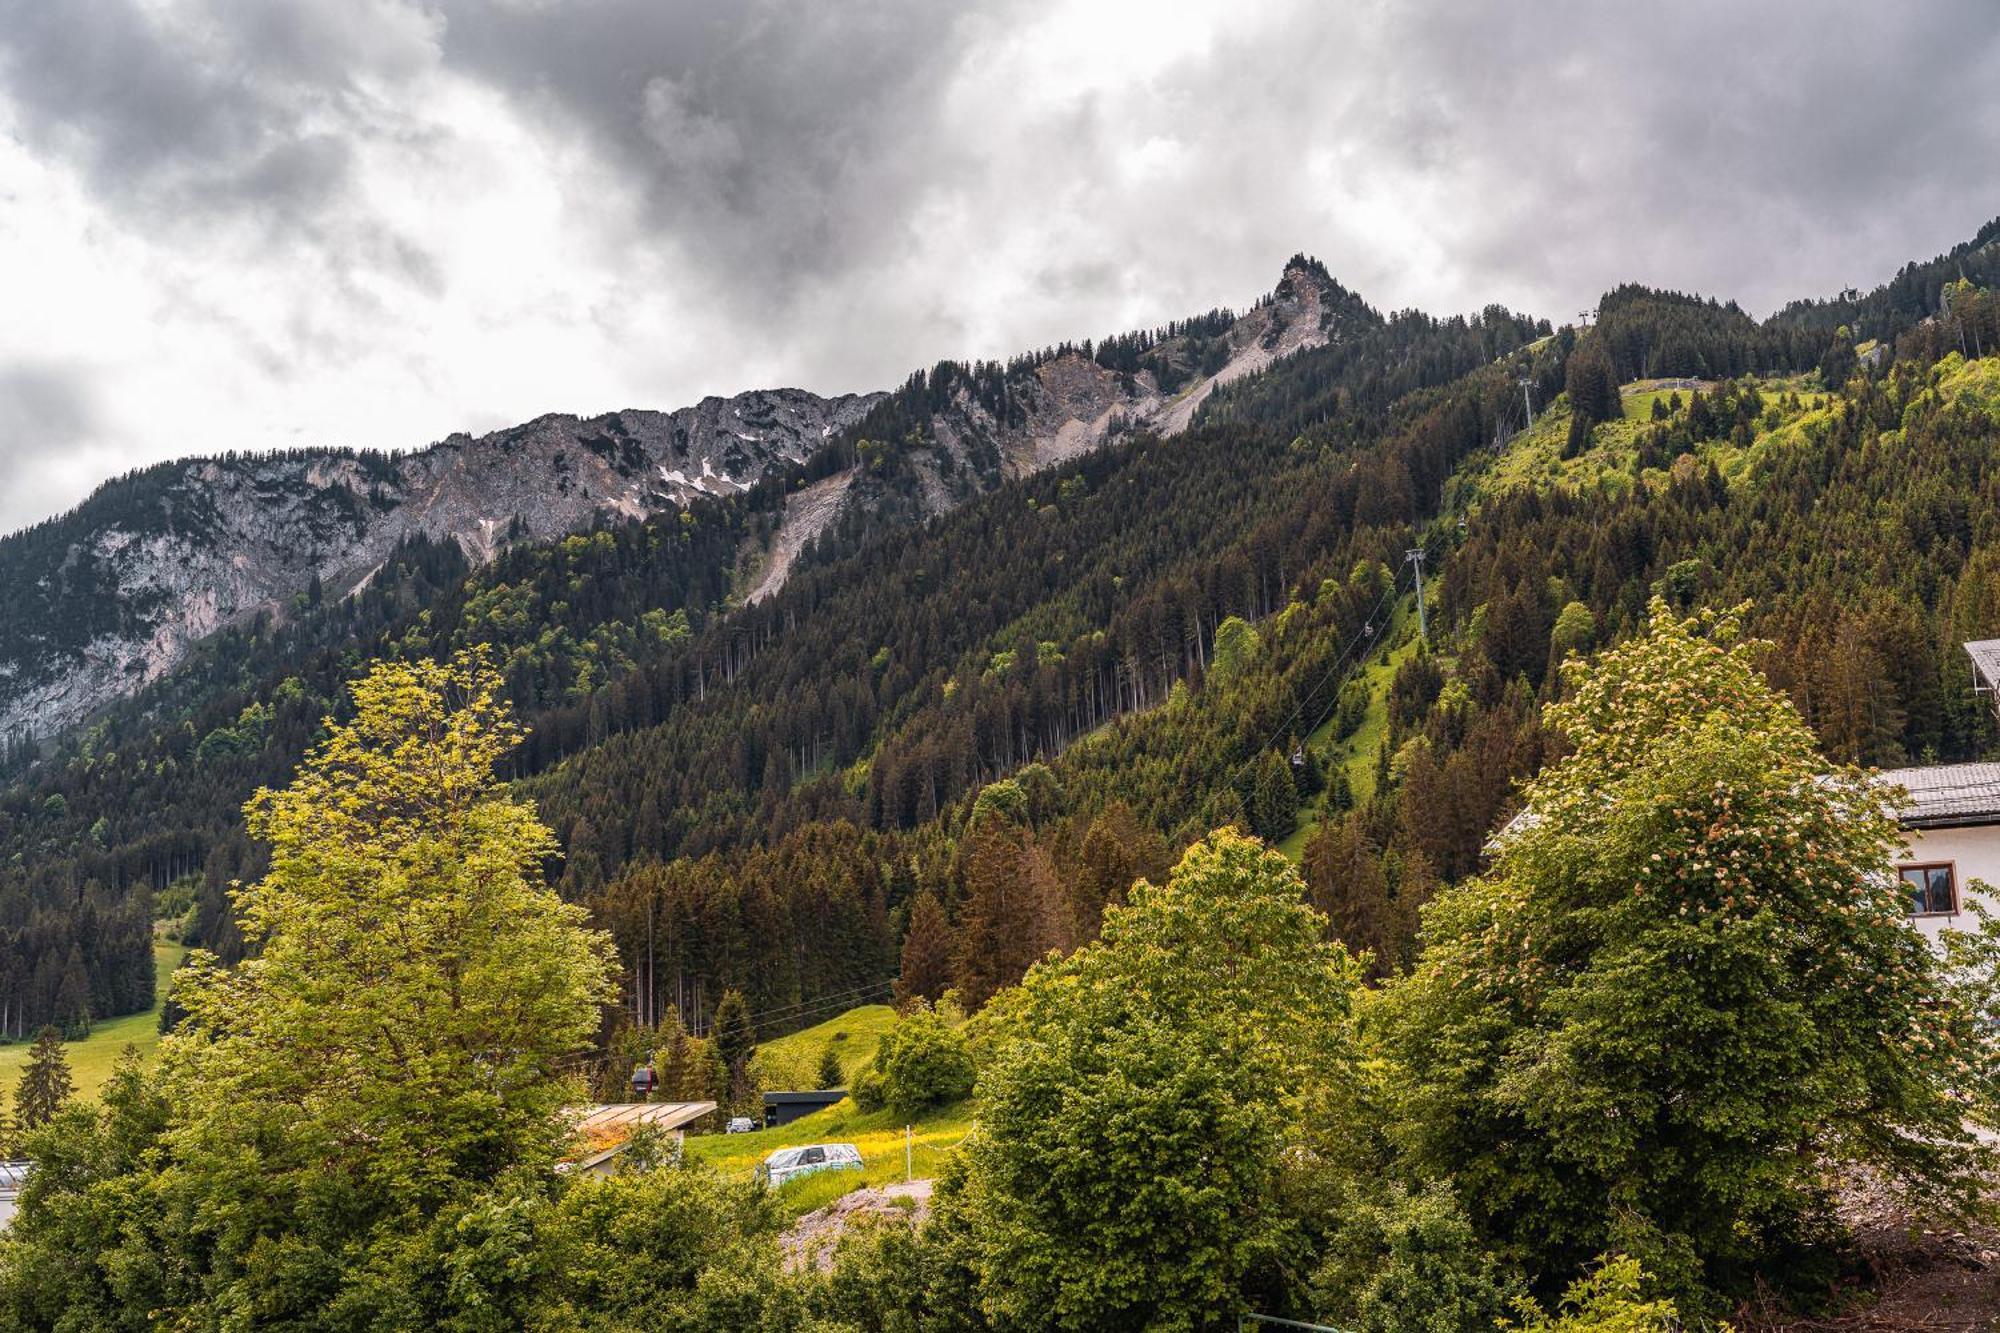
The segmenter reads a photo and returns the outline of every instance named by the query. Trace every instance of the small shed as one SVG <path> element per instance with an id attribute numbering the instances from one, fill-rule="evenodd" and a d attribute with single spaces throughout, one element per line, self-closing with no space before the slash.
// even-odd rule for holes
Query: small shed
<path id="1" fill-rule="evenodd" d="M 595 1104 L 569 1108 L 583 1150 L 559 1169 L 597 1175 L 609 1175 L 617 1168 L 617 1157 L 625 1151 L 634 1128 L 645 1125 L 680 1138 L 688 1126 L 717 1110 L 714 1101 L 692 1102 L 624 1103 Z"/>
<path id="2" fill-rule="evenodd" d="M 805 1116 L 834 1105 L 846 1097 L 847 1089 L 843 1087 L 819 1090 L 765 1092 L 763 1096 L 765 1128 L 774 1128 L 791 1123 Z"/>

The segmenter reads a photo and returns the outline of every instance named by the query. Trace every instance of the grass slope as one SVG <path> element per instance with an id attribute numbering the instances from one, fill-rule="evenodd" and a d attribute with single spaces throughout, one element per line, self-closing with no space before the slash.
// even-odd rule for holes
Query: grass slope
<path id="1" fill-rule="evenodd" d="M 850 1079 L 872 1060 L 881 1039 L 895 1021 L 895 1009 L 884 1003 L 853 1008 L 817 1025 L 761 1044 L 752 1062 L 763 1087 L 774 1090 L 803 1090 L 817 1088 L 820 1062 L 824 1051 L 831 1045 L 839 1053 L 844 1079 Z"/>
<path id="2" fill-rule="evenodd" d="M 155 943 L 156 1003 L 148 1011 L 95 1023 L 88 1038 L 64 1044 L 64 1052 L 80 1095 L 93 1097 L 110 1075 L 120 1053 L 129 1044 L 137 1047 L 150 1064 L 159 1043 L 159 1016 L 167 992 L 170 975 L 187 952 L 182 944 Z M 0 1083 L 11 1091 L 27 1062 L 31 1040 L 0 1046 Z"/>
<path id="3" fill-rule="evenodd" d="M 778 1128 L 737 1135 L 702 1135 L 686 1140 L 688 1157 L 710 1164 L 730 1179 L 749 1178 L 768 1154 L 780 1148 L 830 1142 L 853 1143 L 863 1156 L 864 1171 L 824 1172 L 784 1184 L 778 1192 L 784 1209 L 795 1216 L 815 1209 L 854 1189 L 902 1181 L 906 1172 L 904 1123 L 887 1110 L 865 1114 L 845 1099 L 834 1106 Z M 911 1124 L 909 1175 L 918 1179 L 934 1176 L 945 1158 L 971 1131 L 970 1106 L 964 1103 L 938 1109 Z"/>
<path id="4" fill-rule="evenodd" d="M 1403 598 L 1394 603 L 1384 641 L 1392 646 L 1361 665 L 1359 677 L 1368 689 L 1368 707 L 1358 728 L 1345 741 L 1333 742 L 1333 712 L 1308 736 L 1306 744 L 1326 757 L 1328 783 L 1338 770 L 1346 773 L 1356 804 L 1365 804 L 1373 795 L 1376 755 L 1387 729 L 1387 694 L 1397 668 L 1416 651 L 1414 598 Z M 1302 805 L 1295 830 L 1278 844 L 1278 850 L 1296 863 L 1301 860 L 1305 845 L 1317 823 L 1325 797 L 1324 791 Z"/>
<path id="5" fill-rule="evenodd" d="M 1523 488 L 1586 490 L 1601 487 L 1621 492 L 1636 484 L 1633 470 L 1639 437 L 1650 425 L 1654 401 L 1669 400 L 1678 391 L 1684 408 L 1690 391 L 1673 387 L 1680 381 L 1637 381 L 1621 387 L 1622 420 L 1601 424 L 1593 434 L 1591 447 L 1574 458 L 1561 457 L 1568 436 L 1570 413 L 1566 398 L 1560 396 L 1537 419 L 1533 427 L 1515 436 L 1500 454 L 1473 462 L 1466 471 L 1475 479 L 1475 492 L 1491 495 Z M 1758 387 L 1768 406 L 1775 407 L 1786 392 L 1797 394 L 1801 405 L 1770 428 L 1761 430 L 1749 447 L 1737 447 L 1722 439 L 1704 442 L 1695 456 L 1700 463 L 1714 462 L 1728 481 L 1735 483 L 1771 448 L 1780 447 L 1829 417 L 1831 397 L 1811 378 L 1794 376 L 1759 379 Z M 1669 474 L 1662 468 L 1648 468 L 1636 480 L 1650 486 L 1665 486 Z"/>

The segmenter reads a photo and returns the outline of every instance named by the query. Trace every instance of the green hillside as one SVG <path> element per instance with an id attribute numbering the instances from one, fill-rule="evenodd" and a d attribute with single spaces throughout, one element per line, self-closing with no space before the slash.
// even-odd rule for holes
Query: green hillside
<path id="1" fill-rule="evenodd" d="M 162 942 L 154 945 L 158 999 L 151 1010 L 95 1022 L 87 1038 L 65 1043 L 63 1049 L 79 1094 L 92 1097 L 110 1075 L 119 1057 L 128 1045 L 136 1047 L 150 1064 L 159 1044 L 159 1017 L 168 992 L 171 974 L 185 956 L 186 946 Z M 11 1088 L 26 1062 L 32 1043 L 24 1041 L 0 1045 L 0 1086 Z"/>
<path id="2" fill-rule="evenodd" d="M 763 1087 L 770 1089 L 816 1089 L 824 1051 L 833 1048 L 840 1060 L 844 1077 L 850 1079 L 873 1060 L 879 1041 L 895 1021 L 895 1010 L 887 1004 L 859 1006 L 808 1028 L 760 1043 L 753 1065 Z"/>

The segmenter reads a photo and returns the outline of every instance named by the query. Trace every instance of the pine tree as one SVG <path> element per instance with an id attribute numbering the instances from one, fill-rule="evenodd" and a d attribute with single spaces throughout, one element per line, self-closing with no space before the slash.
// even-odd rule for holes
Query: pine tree
<path id="1" fill-rule="evenodd" d="M 51 1120 L 73 1093 L 74 1087 L 70 1069 L 63 1052 L 61 1035 L 53 1025 L 41 1030 L 31 1050 L 27 1064 L 15 1093 L 16 1112 L 19 1128 L 24 1131 L 38 1128 Z"/>
<path id="2" fill-rule="evenodd" d="M 841 1087 L 845 1076 L 838 1050 L 830 1042 L 822 1051 L 817 1077 L 818 1087 L 822 1089 L 831 1089 Z"/>
<path id="3" fill-rule="evenodd" d="M 674 1101 L 700 1100 L 705 1092 L 698 1044 L 687 1032 L 677 1008 L 670 1006 L 658 1030 L 662 1040 L 654 1055 L 654 1065 L 658 1080 L 658 1094 L 662 1099 Z"/>
<path id="4" fill-rule="evenodd" d="M 52 1017 L 66 1039 L 77 1040 L 89 1035 L 92 1005 L 89 976 L 80 947 L 72 943 L 55 992 Z"/>
<path id="5" fill-rule="evenodd" d="M 1399 951 L 1392 922 L 1393 914 L 1377 849 L 1368 838 L 1365 819 L 1359 814 L 1351 814 L 1338 822 L 1323 821 L 1305 848 L 1302 867 L 1313 906 L 1328 916 L 1334 937 L 1356 952 L 1373 954 L 1372 975 L 1383 976 Z"/>
<path id="6" fill-rule="evenodd" d="M 989 820 L 975 829 L 968 845 L 964 873 L 966 897 L 956 942 L 955 979 L 969 1006 L 981 1005 L 998 990 L 1019 980 L 1029 967 L 1052 950 L 1069 949 L 1076 939 L 1066 894 L 1047 857 L 1023 828 L 1000 820 Z"/>
<path id="7" fill-rule="evenodd" d="M 1289 765 L 1276 751 L 1266 751 L 1255 772 L 1248 803 L 1253 832 L 1270 843 L 1281 840 L 1292 832 L 1297 820 L 1298 798 Z"/>
<path id="8" fill-rule="evenodd" d="M 919 999 L 935 1001 L 952 983 L 954 938 L 952 928 L 935 894 L 925 889 L 912 902 L 909 923 L 902 946 L 899 971 L 894 994 L 899 1008 Z"/>
<path id="9" fill-rule="evenodd" d="M 732 988 L 726 991 L 715 1012 L 713 1038 L 716 1051 L 733 1075 L 746 1070 L 756 1050 L 756 1031 L 741 991 Z"/>

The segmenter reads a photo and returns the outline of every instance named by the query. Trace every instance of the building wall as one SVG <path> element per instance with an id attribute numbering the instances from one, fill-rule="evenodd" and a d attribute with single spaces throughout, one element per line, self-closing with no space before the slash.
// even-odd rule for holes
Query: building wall
<path id="1" fill-rule="evenodd" d="M 2000 824 L 1957 828 L 1942 828 L 1908 831 L 1905 852 L 1898 865 L 1944 863 L 1953 865 L 1958 911 L 1947 915 L 1927 915 L 1913 918 L 1913 923 L 1927 936 L 1935 939 L 1943 929 L 1976 930 L 1980 919 L 1967 906 L 1976 895 L 1987 910 L 2000 917 Z M 1984 881 L 1989 892 L 1977 895 L 1971 885 L 1974 880 Z"/>

